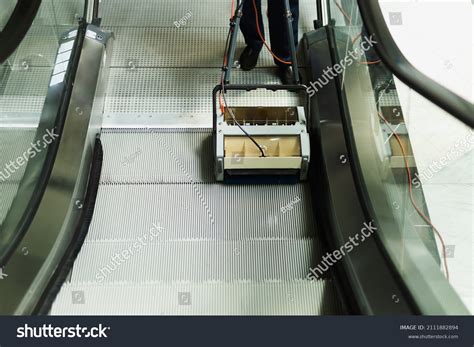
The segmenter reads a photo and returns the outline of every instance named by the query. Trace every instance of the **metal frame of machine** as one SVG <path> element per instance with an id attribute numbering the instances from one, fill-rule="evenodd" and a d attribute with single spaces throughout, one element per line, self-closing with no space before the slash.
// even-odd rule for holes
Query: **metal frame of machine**
<path id="1" fill-rule="evenodd" d="M 271 181 L 278 183 L 292 181 L 305 180 L 309 169 L 310 153 L 310 141 L 304 107 L 250 107 L 243 108 L 229 107 L 225 102 L 225 107 L 221 105 L 221 114 L 218 114 L 216 106 L 217 98 L 217 93 L 224 93 L 228 90 L 240 90 L 249 92 L 256 89 L 299 91 L 306 91 L 306 87 L 300 84 L 295 44 L 292 34 L 293 19 L 288 0 L 284 1 L 288 35 L 288 43 L 291 48 L 291 64 L 295 85 L 230 85 L 230 81 L 237 42 L 238 33 L 244 0 L 237 1 L 235 13 L 230 22 L 229 40 L 230 44 L 226 49 L 221 83 L 213 91 L 213 116 L 215 175 L 217 181 L 226 181 L 227 175 L 274 177 Z M 226 149 L 231 143 L 234 149 L 239 148 L 230 155 Z M 240 117 L 234 115 L 234 110 L 243 111 Z M 253 150 L 258 149 L 256 154 L 247 149 L 247 142 Z M 289 109 L 292 114 L 291 119 L 286 116 Z M 260 116 L 258 121 L 248 121 Z M 309 114 L 309 100 L 306 106 Z"/>
<path id="2" fill-rule="evenodd" d="M 226 172 L 241 170 L 250 171 L 256 174 L 273 172 L 281 174 L 293 170 L 297 170 L 297 175 L 300 180 L 305 180 L 307 176 L 310 159 L 310 140 L 307 128 L 308 124 L 303 106 L 293 107 L 282 107 L 282 109 L 293 109 L 296 113 L 290 124 L 267 124 L 263 125 L 251 124 L 245 122 L 240 126 L 251 136 L 268 136 L 273 137 L 277 141 L 283 137 L 296 136 L 298 137 L 299 152 L 297 156 L 276 156 L 260 157 L 240 155 L 228 155 L 225 150 L 225 145 L 226 137 L 240 137 L 245 140 L 246 136 L 238 126 L 234 124 L 232 120 L 226 120 L 223 114 L 218 114 L 216 106 L 217 100 L 217 93 L 221 91 L 222 86 L 218 85 L 213 92 L 213 119 L 215 154 L 215 173 L 217 181 L 224 181 Z M 249 91 L 259 89 L 269 89 L 274 91 L 281 90 L 304 91 L 305 87 L 301 85 L 281 86 L 283 85 L 230 85 L 225 88 L 228 90 L 245 90 Z M 306 103 L 307 110 L 309 110 L 309 102 Z M 256 113 L 260 108 L 254 108 Z"/>

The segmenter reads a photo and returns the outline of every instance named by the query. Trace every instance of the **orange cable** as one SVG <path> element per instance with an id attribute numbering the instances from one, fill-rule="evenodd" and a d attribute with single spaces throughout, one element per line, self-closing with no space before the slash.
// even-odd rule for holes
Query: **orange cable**
<path id="1" fill-rule="evenodd" d="M 334 0 L 335 3 L 338 8 L 343 15 L 349 22 L 349 24 L 352 24 L 352 18 L 349 16 L 338 2 L 339 1 Z"/>
<path id="2" fill-rule="evenodd" d="M 396 139 L 400 147 L 403 156 L 408 179 L 409 193 L 410 199 L 413 206 L 419 215 L 424 221 L 432 227 L 435 233 L 438 237 L 441 243 L 442 247 L 443 261 L 447 280 L 449 281 L 449 272 L 447 262 L 446 248 L 443 237 L 431 221 L 421 210 L 416 203 L 413 194 L 412 177 L 406 153 L 401 140 L 399 136 L 392 128 L 389 123 L 381 113 L 377 112 L 378 116 L 383 120 L 390 130 Z"/>
<path id="3" fill-rule="evenodd" d="M 342 7 L 338 2 L 337 0 L 334 0 L 334 2 L 338 8 L 345 18 L 349 21 L 349 25 L 353 24 L 352 23 L 352 19 Z M 377 64 L 381 62 L 380 58 L 379 60 L 375 61 L 363 62 L 358 62 L 359 64 L 366 65 L 370 65 Z M 357 36 L 352 39 L 352 44 L 354 44 L 357 40 L 357 39 L 361 37 L 362 33 L 361 31 Z"/>
<path id="4" fill-rule="evenodd" d="M 258 17 L 259 19 L 258 11 L 256 5 L 255 0 L 252 0 L 253 4 L 254 14 L 255 12 L 256 23 L 257 31 L 260 38 L 263 43 L 272 56 L 278 61 L 284 64 L 290 65 L 293 63 L 284 60 L 275 55 L 265 40 L 260 29 L 259 22 Z"/>

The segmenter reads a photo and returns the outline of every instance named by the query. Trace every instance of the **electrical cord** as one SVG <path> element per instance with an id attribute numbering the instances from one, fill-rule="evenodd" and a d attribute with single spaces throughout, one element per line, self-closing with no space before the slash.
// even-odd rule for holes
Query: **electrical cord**
<path id="1" fill-rule="evenodd" d="M 442 254 L 444 267 L 447 280 L 449 281 L 449 271 L 447 261 L 446 248 L 444 240 L 441 234 L 431 221 L 421 210 L 418 206 L 416 202 L 413 194 L 413 190 L 412 177 L 409 164 L 407 155 L 401 139 L 399 135 L 395 131 L 385 117 L 378 111 L 377 112 L 378 117 L 385 123 L 396 140 L 401 150 L 404 161 L 405 167 L 407 174 L 409 193 L 411 203 L 418 214 L 427 224 L 431 226 L 435 234 L 438 238 L 442 246 Z M 383 94 L 387 88 L 381 92 Z"/>
<path id="2" fill-rule="evenodd" d="M 258 18 L 259 18 L 258 11 L 255 1 L 256 0 L 252 0 L 253 4 L 254 14 L 255 12 L 256 24 L 257 32 L 262 42 L 272 56 L 278 61 L 282 63 L 287 65 L 291 65 L 292 63 L 288 61 L 286 61 L 280 58 L 272 51 L 270 47 L 267 43 L 261 31 Z M 282 0 L 277 0 L 280 1 Z"/>
<path id="3" fill-rule="evenodd" d="M 261 157 L 266 157 L 263 149 L 256 141 L 240 124 L 236 119 L 235 114 L 234 114 L 232 109 L 227 106 L 227 102 L 225 96 L 225 90 L 223 94 L 222 92 L 222 96 L 225 106 L 232 118 L 235 123 L 246 136 L 257 146 L 261 153 Z M 224 89 L 224 85 L 222 85 L 223 87 Z"/>
<path id="4" fill-rule="evenodd" d="M 352 25 L 352 19 L 343 8 L 340 3 L 336 0 L 334 0 L 334 2 L 336 6 L 342 14 L 347 20 L 349 25 Z M 374 61 L 359 62 L 359 61 L 356 63 L 363 65 L 372 65 L 381 63 L 381 59 Z M 360 32 L 357 36 L 352 39 L 352 44 L 353 44 L 362 36 L 362 32 Z"/>
<path id="5" fill-rule="evenodd" d="M 223 67 L 221 75 L 221 90 L 219 93 L 219 99 L 220 109 L 223 116 L 226 109 L 227 109 L 232 118 L 234 122 L 239 128 L 255 145 L 261 153 L 261 157 L 266 157 L 263 149 L 258 143 L 242 126 L 237 120 L 234 113 L 232 109 L 228 107 L 227 101 L 225 97 L 225 88 L 224 73 L 228 66 L 228 61 L 227 61 L 230 39 L 232 34 L 236 26 L 230 25 L 229 31 L 227 37 L 224 52 Z M 235 13 L 230 20 L 233 21 L 236 16 L 238 11 L 242 8 L 243 2 L 240 2 L 238 6 L 235 11 Z M 234 1 L 232 1 L 232 10 L 234 6 Z"/>

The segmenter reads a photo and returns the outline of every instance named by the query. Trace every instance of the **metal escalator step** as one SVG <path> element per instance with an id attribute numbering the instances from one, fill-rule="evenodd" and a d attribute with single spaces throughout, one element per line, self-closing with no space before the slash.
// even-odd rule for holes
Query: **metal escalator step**
<path id="1" fill-rule="evenodd" d="M 114 51 L 111 64 L 112 67 L 139 68 L 149 67 L 168 68 L 186 67 L 201 68 L 209 68 L 213 67 L 217 70 L 222 67 L 223 51 L 228 31 L 226 27 L 213 28 L 209 27 L 188 27 L 178 30 L 174 26 L 170 27 L 126 27 L 115 26 L 106 28 L 115 34 Z M 270 53 L 264 49 L 260 54 L 257 67 L 274 67 L 275 63 Z M 239 34 L 235 61 L 239 59 L 240 50 L 245 46 L 243 37 Z M 300 36 L 311 29 L 306 28 L 300 31 Z"/>
<path id="2" fill-rule="evenodd" d="M 196 184 L 137 184 L 133 185 L 100 185 L 94 217 L 86 240 L 92 241 L 113 240 L 132 241 L 145 234 L 156 224 L 164 230 L 159 235 L 159 240 L 197 240 L 201 239 L 224 240 L 314 238 L 316 233 L 310 196 L 307 185 L 281 185 L 259 186 Z"/>
<path id="3" fill-rule="evenodd" d="M 110 26 L 145 27 L 172 27 L 176 30 L 183 30 L 190 27 L 209 27 L 213 28 L 222 27 L 228 28 L 231 11 L 230 2 L 221 0 L 184 1 L 168 0 L 124 0 L 120 1 L 112 0 L 102 0 L 100 7 L 100 15 L 103 19 L 103 26 Z M 317 17 L 316 10 L 316 6 L 314 0 L 300 0 L 300 27 L 312 27 L 312 20 Z M 179 29 L 174 22 L 186 17 L 190 18 Z M 266 2 L 262 2 L 262 13 L 266 13 Z M 131 7 L 135 10 L 130 11 Z M 265 24 L 268 22 L 265 18 Z"/>
<path id="4" fill-rule="evenodd" d="M 202 117 L 202 123 L 208 127 L 212 127 L 212 104 L 211 91 L 220 81 L 220 71 L 215 68 L 171 68 L 167 69 L 155 68 L 111 68 L 110 73 L 104 112 L 104 121 L 103 128 L 120 127 L 127 123 L 127 118 L 131 118 L 135 122 L 159 126 L 161 118 L 172 116 L 175 120 L 175 127 L 181 127 L 181 123 L 187 124 L 192 117 Z M 295 106 L 303 104 L 297 94 L 284 91 L 275 92 L 263 90 L 258 90 L 253 92 L 237 91 L 228 92 L 228 105 L 239 106 Z M 275 68 L 260 68 L 250 72 L 234 71 L 233 82 L 237 84 L 258 84 L 279 83 Z"/>
<path id="5" fill-rule="evenodd" d="M 223 50 L 229 28 L 187 27 L 179 30 L 175 27 L 122 27 L 114 26 L 106 29 L 113 31 L 116 38 L 111 65 L 113 67 L 134 67 L 138 68 L 149 67 L 171 68 L 176 67 L 210 68 L 214 67 L 217 71 L 222 66 Z M 272 56 L 264 50 L 260 57 L 257 67 L 274 67 Z M 239 35 L 238 42 L 239 47 L 244 47 L 243 37 Z"/>
<path id="6" fill-rule="evenodd" d="M 104 25 L 115 32 L 116 40 L 105 102 L 103 128 L 104 165 L 92 223 L 84 244 L 74 264 L 69 282 L 64 284 L 52 308 L 51 314 L 195 314 L 297 314 L 314 315 L 343 313 L 332 279 L 313 281 L 304 280 L 322 256 L 321 244 L 317 237 L 309 188 L 306 184 L 270 186 L 243 185 L 233 186 L 214 184 L 212 140 L 210 130 L 212 126 L 212 101 L 210 92 L 220 80 L 220 64 L 230 10 L 230 3 L 214 0 L 205 0 L 196 2 L 169 0 L 126 0 L 120 1 L 102 0 L 99 12 Z M 258 90 L 253 92 L 228 92 L 227 98 L 231 106 L 293 106 L 302 104 L 302 99 L 293 93 Z M 273 65 L 268 53 L 263 52 L 259 68 L 249 72 L 235 71 L 232 83 L 257 84 L 279 83 L 275 69 L 263 67 Z M 300 26 L 311 27 L 316 6 L 311 0 L 301 0 Z M 188 12 L 192 14 L 187 23 L 179 29 L 173 25 Z"/>
<path id="7" fill-rule="evenodd" d="M 194 282 L 244 282 L 289 281 L 306 278 L 310 269 L 320 257 L 313 239 L 220 241 L 210 240 L 197 241 L 193 240 L 169 241 L 160 242 L 153 238 L 153 233 L 146 233 L 141 237 L 129 242 L 106 241 L 102 242 L 86 242 L 83 246 L 73 268 L 71 279 L 71 283 L 101 283 L 105 285 L 120 283 L 152 283 L 161 282 L 165 283 Z"/>
<path id="8" fill-rule="evenodd" d="M 196 284 L 192 283 L 170 284 L 136 285 L 127 286 L 123 285 L 108 286 L 65 284 L 62 288 L 52 308 L 51 314 L 56 315 L 205 315 L 307 315 L 340 314 L 344 312 L 336 295 L 335 288 L 330 280 L 303 281 L 264 283 L 214 283 Z"/>
<path id="9" fill-rule="evenodd" d="M 206 26 L 211 27 L 227 27 L 230 14 L 230 3 L 222 2 L 222 6 L 217 5 L 216 0 L 189 1 L 161 0 L 158 2 L 154 0 L 124 0 L 120 1 L 112 0 L 102 0 L 100 8 L 104 26 L 157 27 L 173 27 L 177 30 L 184 28 L 176 28 L 174 22 L 179 20 L 189 13 L 192 14 L 184 27 Z M 134 11 L 130 11 L 133 7 Z"/>
<path id="10" fill-rule="evenodd" d="M 170 130 L 162 129 L 131 129 L 111 130 L 102 132 L 102 141 L 104 148 L 105 157 L 101 179 L 101 183 L 189 183 L 214 182 L 212 142 L 211 129 L 196 130 L 186 132 L 181 129 Z"/>

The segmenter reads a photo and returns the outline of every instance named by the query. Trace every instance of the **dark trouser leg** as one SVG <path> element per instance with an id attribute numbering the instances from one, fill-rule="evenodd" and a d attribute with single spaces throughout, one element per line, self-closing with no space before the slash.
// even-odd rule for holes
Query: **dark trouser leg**
<path id="1" fill-rule="evenodd" d="M 256 23 L 256 20 L 253 1 L 257 7 L 259 24 L 262 35 L 264 35 L 264 28 L 262 19 L 261 8 L 261 0 L 245 0 L 242 10 L 243 13 L 240 24 L 240 28 L 242 32 L 245 39 L 246 45 L 250 47 L 254 50 L 258 52 L 262 49 L 263 43 L 258 34 Z"/>
<path id="2" fill-rule="evenodd" d="M 291 52 L 287 32 L 287 28 L 284 1 L 282 0 L 268 0 L 268 11 L 270 35 L 272 50 L 276 56 L 286 61 L 291 61 Z M 299 11 L 298 0 L 290 0 L 290 7 L 293 17 L 293 33 L 295 45 L 298 43 L 298 29 Z M 277 65 L 286 65 L 275 59 L 274 60 Z"/>

